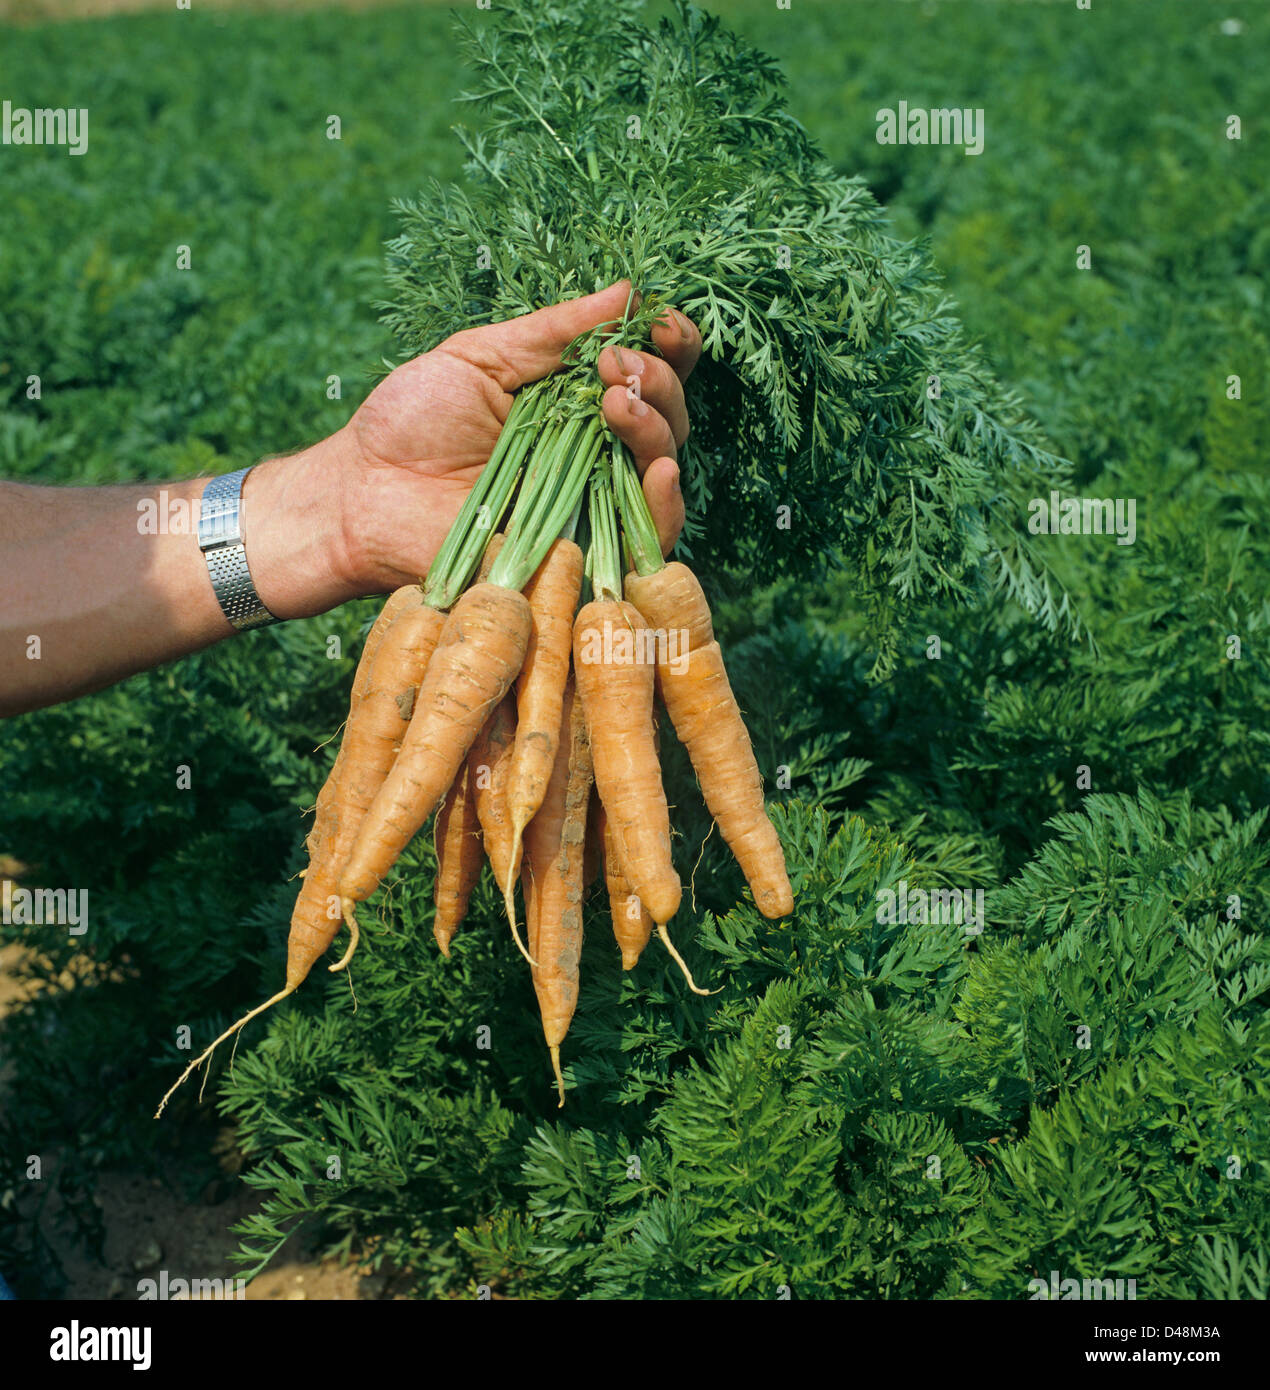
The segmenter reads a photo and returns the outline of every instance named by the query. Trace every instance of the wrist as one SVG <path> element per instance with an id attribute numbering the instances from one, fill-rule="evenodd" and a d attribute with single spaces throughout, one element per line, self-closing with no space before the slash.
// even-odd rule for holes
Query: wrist
<path id="1" fill-rule="evenodd" d="M 349 545 L 345 516 L 350 473 L 350 439 L 344 429 L 295 454 L 265 460 L 253 468 L 244 481 L 242 499 L 246 555 L 255 589 L 262 603 L 279 619 L 303 618 L 324 612 L 368 591 L 359 582 Z"/>

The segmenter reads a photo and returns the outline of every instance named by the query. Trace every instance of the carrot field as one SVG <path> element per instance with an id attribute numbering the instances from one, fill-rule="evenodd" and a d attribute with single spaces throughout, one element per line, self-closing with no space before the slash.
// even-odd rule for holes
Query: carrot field
<path id="1" fill-rule="evenodd" d="M 519 839 L 561 901 L 579 885 L 591 777 L 627 852 L 614 903 L 643 897 L 627 942 L 598 867 L 584 906 L 562 926 L 525 891 L 516 929 L 581 961 L 565 984 L 518 953 L 507 918 L 519 872 L 455 875 L 439 908 L 434 805 L 469 784 L 468 833 L 481 836 L 474 768 L 527 752 L 488 713 L 516 692 L 527 636 L 481 687 L 484 701 L 408 826 L 392 800 L 416 771 L 382 767 L 364 840 L 351 835 L 333 889 L 361 932 L 347 971 L 314 969 L 152 1116 L 183 1068 L 234 1021 L 282 988 L 311 811 L 336 758 L 358 660 L 382 596 L 262 629 L 77 701 L 0 721 L 0 1118 L 0 1273 L 20 1298 L 138 1297 L 108 1195 L 143 1182 L 209 1233 L 199 1276 L 265 1278 L 289 1257 L 374 1272 L 362 1292 L 422 1299 L 1029 1300 L 1037 1279 L 1135 1279 L 1137 1299 L 1263 1300 L 1270 1295 L 1270 971 L 1268 450 L 1270 10 L 1249 0 L 1095 0 L 1093 7 L 1014 0 L 717 0 L 706 7 L 778 65 L 783 105 L 823 156 L 823 185 L 858 200 L 814 252 L 850 260 L 866 288 L 842 313 L 769 295 L 753 318 L 803 353 L 789 379 L 708 374 L 737 346 L 709 335 L 711 300 L 747 280 L 739 243 L 694 312 L 708 330 L 682 484 L 690 522 L 677 554 L 699 579 L 736 706 L 719 705 L 732 749 L 747 730 L 762 793 L 709 784 L 707 716 L 661 691 L 655 744 L 652 681 L 602 691 L 575 651 L 584 551 L 563 583 L 547 761 L 523 774 Z M 81 486 L 210 476 L 303 447 L 340 428 L 386 369 L 416 352 L 442 318 L 413 287 L 466 255 L 421 190 L 479 176 L 450 127 L 480 121 L 446 5 L 167 7 L 105 14 L 18 0 L 0 9 L 0 99 L 89 110 L 87 151 L 0 143 L 0 479 Z M 843 436 L 809 463 L 770 422 L 828 341 L 808 426 Z M 878 140 L 902 110 L 962 112 L 983 143 Z M 12 893 L 42 888 L 87 894 L 86 931 L 22 921 Z M 493 305 L 546 243 L 531 216 L 514 248 L 463 303 Z M 615 462 L 611 567 L 636 565 L 640 522 Z M 548 552 L 525 545 L 491 574 L 530 630 L 524 589 Z M 745 191 L 721 184 L 709 236 L 732 236 Z M 631 769 L 660 768 L 665 799 L 624 800 Z M 679 164 L 707 176 L 718 148 L 681 152 Z M 912 416 L 892 415 L 893 382 L 912 388 Z M 636 751 L 604 734 L 639 722 Z"/>

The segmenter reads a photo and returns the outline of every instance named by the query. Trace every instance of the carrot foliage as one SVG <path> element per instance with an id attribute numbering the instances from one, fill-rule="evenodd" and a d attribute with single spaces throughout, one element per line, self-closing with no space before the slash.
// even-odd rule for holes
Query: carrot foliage
<path id="1" fill-rule="evenodd" d="M 403 231 L 389 246 L 386 320 L 408 354 L 430 349 L 454 331 L 522 313 L 629 277 L 645 298 L 623 324 L 576 344 L 578 365 L 589 367 L 604 340 L 648 347 L 648 327 L 666 302 L 681 308 L 701 327 L 707 356 L 687 385 L 693 433 L 682 455 L 688 518 L 683 550 L 699 560 L 739 562 L 762 578 L 832 566 L 847 571 L 870 616 L 880 671 L 888 670 L 900 622 L 913 604 L 939 597 L 971 598 L 1005 590 L 1053 629 L 1079 626 L 1066 596 L 1056 591 L 1027 534 L 1025 499 L 1060 484 L 1067 471 L 963 335 L 924 245 L 897 241 L 863 180 L 836 173 L 785 107 L 784 79 L 771 61 L 684 0 L 656 28 L 642 24 L 631 5 L 610 0 L 512 1 L 461 22 L 462 45 L 475 78 L 464 99 L 478 120 L 457 132 L 469 157 L 462 187 L 435 186 L 399 206 Z"/>

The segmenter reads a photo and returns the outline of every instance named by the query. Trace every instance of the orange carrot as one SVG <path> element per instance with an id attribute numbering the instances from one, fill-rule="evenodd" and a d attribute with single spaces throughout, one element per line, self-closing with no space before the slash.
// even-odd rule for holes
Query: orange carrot
<path id="1" fill-rule="evenodd" d="M 475 742 L 469 756 L 469 768 L 472 772 L 477 812 L 484 838 L 484 847 L 497 883 L 501 886 L 510 862 L 511 831 L 506 812 L 506 782 L 515 730 L 515 710 L 513 697 L 509 694 L 498 705 Z"/>
<path id="2" fill-rule="evenodd" d="M 602 833 L 604 849 L 604 869 L 614 935 L 621 952 L 623 970 L 633 969 L 651 937 L 654 925 L 650 914 L 630 888 L 622 869 L 615 840 L 605 823 Z"/>
<path id="3" fill-rule="evenodd" d="M 653 740 L 652 708 L 654 673 L 641 648 L 646 625 L 633 604 L 596 599 L 583 607 L 574 624 L 574 670 L 590 736 L 596 784 L 630 884 L 660 926 L 669 921 L 679 907 L 682 890 L 671 859 L 669 814 Z"/>
<path id="4" fill-rule="evenodd" d="M 509 918 L 514 919 L 513 885 L 520 866 L 521 844 L 524 831 L 541 806 L 553 768 L 562 727 L 563 698 L 569 667 L 574 615 L 581 589 L 583 570 L 583 552 L 572 540 L 556 539 L 524 591 L 530 609 L 531 627 L 523 666 L 516 682 L 517 724 L 507 791 L 508 812 L 512 823 L 511 863 L 502 884 Z"/>
<path id="5" fill-rule="evenodd" d="M 350 694 L 349 710 L 345 725 L 350 721 L 364 697 L 373 661 L 385 633 L 398 614 L 406 608 L 419 606 L 422 602 L 422 590 L 418 584 L 408 584 L 396 590 L 389 596 L 366 637 Z M 324 823 L 333 802 L 344 759 L 344 746 L 342 742 L 336 759 L 317 799 L 314 824 L 306 840 L 306 846 L 312 858 L 317 847 L 326 837 L 329 827 Z"/>
<path id="6" fill-rule="evenodd" d="M 338 816 L 331 852 L 336 878 L 351 853 L 363 821 L 390 772 L 407 735 L 418 690 L 428 668 L 446 619 L 444 615 L 425 605 L 403 611 L 387 632 L 375 659 L 361 707 L 344 734 L 345 764 L 338 788 L 336 812 Z M 333 969 L 344 966 L 357 943 L 356 919 L 348 923 L 353 938 L 347 955 Z"/>
<path id="7" fill-rule="evenodd" d="M 529 626 L 528 604 L 521 593 L 488 582 L 475 585 L 461 596 L 444 624 L 434 655 L 420 687 L 411 721 L 397 759 L 361 824 L 350 857 L 341 874 L 340 891 L 345 921 L 355 922 L 355 904 L 368 898 L 451 785 L 489 714 L 511 686 L 523 661 Z"/>
<path id="8" fill-rule="evenodd" d="M 505 537 L 502 532 L 497 532 L 492 535 L 483 555 L 477 576 L 474 582 L 479 583 L 485 582 L 493 565 L 501 550 Z"/>
<path id="9" fill-rule="evenodd" d="M 525 900 L 531 952 L 539 963 L 531 972 L 562 1107 L 565 1096 L 559 1053 L 577 1005 L 580 955 L 583 932 L 583 860 L 587 810 L 593 778 L 586 723 L 570 677 L 564 697 L 558 750 L 543 802 L 525 833 Z"/>
<path id="10" fill-rule="evenodd" d="M 626 595 L 657 635 L 657 686 L 677 733 L 686 748 L 697 773 L 706 805 L 745 873 L 760 911 L 768 918 L 782 918 L 794 909 L 781 843 L 765 810 L 762 783 L 749 736 L 729 683 L 707 603 L 696 577 L 680 562 L 672 562 L 651 576 L 626 575 Z M 687 644 L 673 655 L 668 637 Z"/>
<path id="11" fill-rule="evenodd" d="M 393 594 L 383 610 L 392 613 L 388 623 L 366 641 L 372 661 L 367 665 L 365 652 L 354 683 L 354 697 L 341 748 L 324 793 L 331 788 L 325 803 L 320 795 L 314 830 L 322 835 L 297 900 L 288 943 L 287 986 L 297 988 L 333 941 L 341 921 L 338 887 L 339 871 L 367 806 L 387 773 L 407 727 L 413 694 L 426 667 L 444 618 L 414 598 L 420 593 L 415 585 Z M 357 941 L 354 936 L 347 953 L 334 969 L 346 966 Z"/>
<path id="12" fill-rule="evenodd" d="M 433 934 L 443 954 L 448 957 L 450 942 L 466 914 L 471 894 L 479 877 L 485 859 L 469 760 L 461 769 L 437 814 L 436 826 L 437 870 L 434 886 L 435 911 Z"/>
<path id="13" fill-rule="evenodd" d="M 360 699 L 352 708 L 339 758 L 340 771 L 324 810 L 320 808 L 322 835 L 299 894 L 289 934 L 285 987 L 235 1022 L 192 1061 L 159 1104 L 156 1119 L 177 1087 L 223 1042 L 263 1012 L 296 990 L 334 939 L 341 917 L 332 915 L 340 905 L 337 873 L 357 832 L 358 825 L 393 762 L 408 727 L 417 686 L 429 663 L 444 617 L 424 604 L 402 602 L 379 636 L 365 681 L 354 679 Z M 350 945 L 343 958 L 330 969 L 345 968 L 357 945 L 358 933 L 355 920 L 350 924 Z"/>

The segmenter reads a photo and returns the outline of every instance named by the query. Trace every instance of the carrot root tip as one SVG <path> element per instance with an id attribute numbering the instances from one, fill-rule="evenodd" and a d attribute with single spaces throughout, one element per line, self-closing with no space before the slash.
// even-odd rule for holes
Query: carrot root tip
<path id="1" fill-rule="evenodd" d="M 513 889 L 509 886 L 504 886 L 504 903 L 514 941 L 520 953 L 533 969 L 539 969 L 540 965 L 527 948 L 522 939 L 518 926 Z"/>
<path id="2" fill-rule="evenodd" d="M 353 900 L 349 898 L 342 899 L 343 916 L 350 933 L 350 942 L 344 954 L 339 961 L 327 968 L 332 974 L 343 970 L 347 967 L 358 947 L 360 935 L 360 931 L 355 912 L 355 905 Z"/>
<path id="3" fill-rule="evenodd" d="M 708 996 L 721 990 L 722 986 L 715 990 L 710 990 L 697 986 L 688 966 L 670 939 L 667 929 L 663 923 L 657 927 L 658 935 L 668 952 L 681 970 L 691 991 L 702 996 Z"/>
<path id="4" fill-rule="evenodd" d="M 565 1085 L 560 1062 L 560 1050 L 558 1045 L 552 1045 L 549 1049 L 551 1061 L 557 1085 L 559 1099 L 557 1108 L 563 1108 L 565 1104 Z"/>
<path id="5" fill-rule="evenodd" d="M 171 1088 L 165 1093 L 153 1117 L 159 1119 L 172 1095 L 176 1092 L 194 1070 L 211 1057 L 216 1048 L 226 1039 L 239 1033 L 246 1024 L 292 993 L 297 986 L 289 984 L 246 1014 L 227 1029 L 217 1038 L 197 1057 L 191 1061 Z"/>

